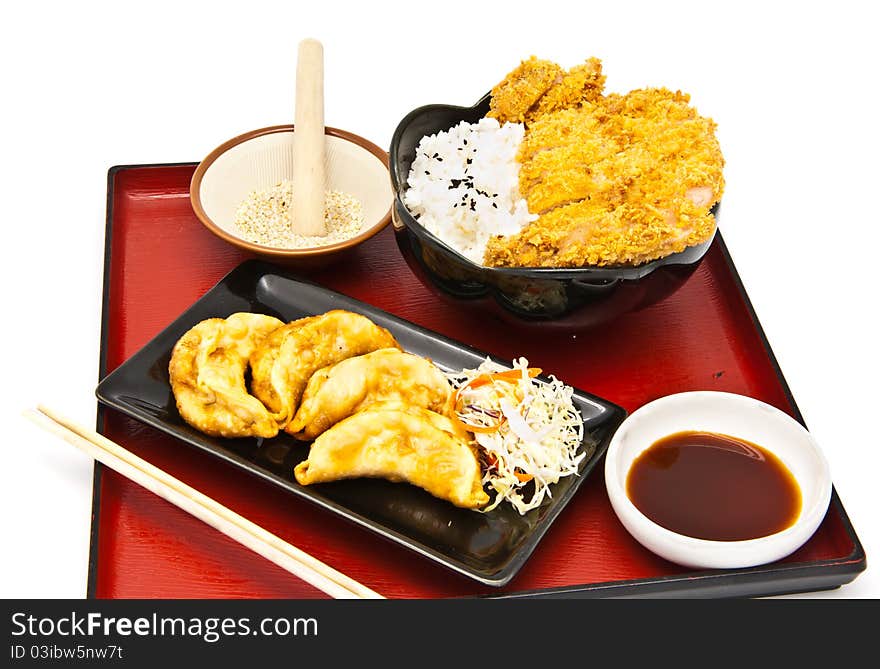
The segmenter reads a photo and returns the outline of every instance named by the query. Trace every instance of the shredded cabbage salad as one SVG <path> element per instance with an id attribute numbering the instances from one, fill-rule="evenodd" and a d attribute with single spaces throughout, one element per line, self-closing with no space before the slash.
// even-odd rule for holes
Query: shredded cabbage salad
<path id="1" fill-rule="evenodd" d="M 493 502 L 482 511 L 490 511 L 506 500 L 521 514 L 539 506 L 546 497 L 552 498 L 550 487 L 564 477 L 576 474 L 585 453 L 578 451 L 583 439 L 583 423 L 581 415 L 572 402 L 573 389 L 551 375 L 548 383 L 533 378 L 541 373 L 540 369 L 530 368 L 526 359 L 521 357 L 513 361 L 513 369 L 507 369 L 487 359 L 478 368 L 447 374 L 454 388 L 449 415 L 472 433 L 476 442 L 481 448 L 484 467 L 483 485 L 496 493 Z"/>

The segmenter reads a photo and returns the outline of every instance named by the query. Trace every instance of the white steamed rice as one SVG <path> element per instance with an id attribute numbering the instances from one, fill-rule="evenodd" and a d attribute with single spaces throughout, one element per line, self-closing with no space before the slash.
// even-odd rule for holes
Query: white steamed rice
<path id="1" fill-rule="evenodd" d="M 474 124 L 462 122 L 448 131 L 423 137 L 418 146 L 408 179 L 408 188 L 404 195 L 404 203 L 426 229 L 474 262 L 482 264 L 487 242 L 490 236 L 514 234 L 538 216 L 529 213 L 526 202 L 520 195 L 518 185 L 519 165 L 515 157 L 524 136 L 523 124 L 505 123 L 502 127 L 495 119 L 485 118 Z"/>

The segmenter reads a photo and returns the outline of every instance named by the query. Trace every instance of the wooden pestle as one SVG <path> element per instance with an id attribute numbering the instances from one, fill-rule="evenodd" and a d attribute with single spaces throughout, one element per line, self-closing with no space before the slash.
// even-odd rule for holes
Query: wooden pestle
<path id="1" fill-rule="evenodd" d="M 325 195 L 325 144 L 323 78 L 323 48 L 320 42 L 314 39 L 305 39 L 299 43 L 297 65 L 295 111 L 292 228 L 295 233 L 310 236 L 323 236 L 327 233 L 324 221 Z"/>

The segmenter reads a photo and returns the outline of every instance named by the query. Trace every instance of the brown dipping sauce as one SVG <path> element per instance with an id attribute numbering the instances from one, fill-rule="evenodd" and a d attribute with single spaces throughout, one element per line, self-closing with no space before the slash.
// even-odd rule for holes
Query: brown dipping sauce
<path id="1" fill-rule="evenodd" d="M 796 521 L 802 505 L 801 491 L 792 474 L 776 456 L 761 447 L 741 439 L 709 432 L 687 431 L 673 434 L 656 441 L 635 460 L 627 475 L 626 488 L 628 497 L 643 514 L 656 523 L 677 533 L 701 539 L 724 541 L 748 540 L 770 535 L 788 527 Z"/>

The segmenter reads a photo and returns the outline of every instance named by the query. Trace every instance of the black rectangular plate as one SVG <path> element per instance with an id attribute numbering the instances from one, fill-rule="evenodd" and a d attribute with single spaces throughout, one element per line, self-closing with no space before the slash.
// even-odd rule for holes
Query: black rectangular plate
<path id="1" fill-rule="evenodd" d="M 432 359 L 441 369 L 452 370 L 475 367 L 488 357 L 505 366 L 509 363 L 428 330 L 362 302 L 303 280 L 271 264 L 252 260 L 239 265 L 163 331 L 98 384 L 96 396 L 103 403 L 352 521 L 443 565 L 487 585 L 502 586 L 510 581 L 527 560 L 545 533 L 604 454 L 611 437 L 627 414 L 621 407 L 575 388 L 572 400 L 584 419 L 584 441 L 580 447 L 590 455 L 581 462 L 578 475 L 565 478 L 554 486 L 552 499 L 522 516 L 506 503 L 485 514 L 458 508 L 415 487 L 374 479 L 359 479 L 309 486 L 298 485 L 293 475 L 294 466 L 307 457 L 308 446 L 284 434 L 269 440 L 216 438 L 202 434 L 184 422 L 177 411 L 168 378 L 168 365 L 173 345 L 187 330 L 205 318 L 224 317 L 239 311 L 265 313 L 286 321 L 341 308 L 364 315 L 389 330 L 406 351 Z"/>

